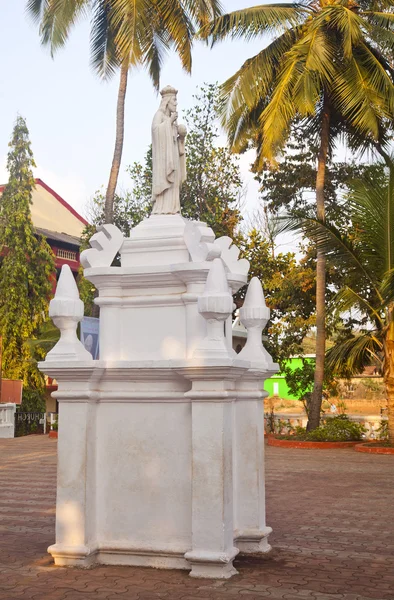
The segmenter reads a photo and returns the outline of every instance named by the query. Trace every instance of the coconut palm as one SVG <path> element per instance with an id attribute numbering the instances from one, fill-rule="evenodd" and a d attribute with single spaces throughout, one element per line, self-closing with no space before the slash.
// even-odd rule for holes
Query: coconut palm
<path id="1" fill-rule="evenodd" d="M 302 229 L 306 234 L 317 242 L 324 252 L 347 272 L 347 283 L 338 293 L 333 302 L 333 309 L 340 314 L 350 310 L 355 310 L 361 322 L 367 323 L 363 330 L 356 332 L 353 338 L 338 343 L 327 352 L 327 360 L 330 367 L 337 373 L 345 372 L 350 375 L 361 372 L 364 366 L 373 363 L 380 363 L 385 385 L 388 406 L 390 443 L 394 444 L 394 162 L 388 158 L 387 177 L 378 183 L 375 179 L 354 182 L 348 201 L 350 222 L 347 234 L 343 234 L 334 225 L 311 216 L 302 220 L 293 219 L 289 226 Z"/>
<path id="2" fill-rule="evenodd" d="M 318 138 L 319 146 L 316 177 L 316 202 L 317 216 L 323 222 L 325 218 L 324 193 L 327 158 L 338 136 L 345 137 L 352 147 L 363 147 L 371 143 L 384 147 L 386 127 L 392 123 L 394 111 L 394 70 L 390 62 L 394 45 L 394 27 L 393 0 L 377 0 L 368 7 L 367 0 L 306 0 L 298 3 L 262 5 L 223 15 L 201 29 L 200 35 L 214 43 L 228 37 L 250 39 L 269 33 L 272 41 L 256 55 L 246 61 L 237 72 L 222 85 L 223 123 L 228 133 L 230 143 L 234 151 L 241 151 L 250 146 L 258 148 L 255 167 L 258 171 L 266 160 L 274 162 L 289 137 L 292 123 L 300 120 L 307 133 L 313 132 Z M 307 429 L 313 429 L 319 425 L 324 371 L 325 341 L 325 255 L 321 248 L 317 248 L 316 283 L 316 365 L 313 398 Z"/>
<path id="3" fill-rule="evenodd" d="M 181 60 L 184 69 L 190 74 L 192 65 L 192 40 L 196 29 L 221 13 L 220 0 L 204 0 L 197 2 L 190 0 L 28 0 L 27 9 L 39 26 L 42 44 L 50 47 L 52 55 L 64 45 L 72 28 L 80 17 L 91 15 L 91 64 L 100 77 L 109 77 L 120 67 L 120 75 L 116 119 L 116 140 L 106 197 L 105 212 L 107 224 L 112 222 L 114 198 L 121 161 L 123 147 L 125 102 L 129 69 L 136 66 L 144 66 L 148 71 L 154 85 L 158 90 L 162 63 L 169 49 L 175 49 Z"/>

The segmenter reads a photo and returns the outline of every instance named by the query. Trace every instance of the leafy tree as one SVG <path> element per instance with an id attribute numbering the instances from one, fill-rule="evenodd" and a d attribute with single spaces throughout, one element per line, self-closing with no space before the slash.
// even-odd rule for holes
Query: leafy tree
<path id="1" fill-rule="evenodd" d="M 116 69 L 120 67 L 120 79 L 118 95 L 116 119 L 116 138 L 112 164 L 106 195 L 105 212 L 105 221 L 110 224 L 113 219 L 113 206 L 123 149 L 125 101 L 129 69 L 140 66 L 147 69 L 154 85 L 158 90 L 162 64 L 166 54 L 170 49 L 174 49 L 179 56 L 186 72 L 190 73 L 192 65 L 192 41 L 196 29 L 221 13 L 219 0 L 207 0 L 203 2 L 195 2 L 191 0 L 135 0 L 128 2 L 121 0 L 28 0 L 27 7 L 30 13 L 39 24 L 42 43 L 50 46 L 52 54 L 65 44 L 71 29 L 80 17 L 90 13 L 91 17 L 91 60 L 93 67 L 101 77 L 107 77 L 113 74 Z"/>
<path id="2" fill-rule="evenodd" d="M 303 340 L 315 322 L 315 283 L 313 266 L 307 253 L 298 261 L 293 253 L 273 253 L 270 241 L 264 237 L 263 232 L 253 229 L 245 238 L 243 245 L 243 256 L 250 261 L 250 277 L 257 276 L 263 283 L 267 304 L 271 310 L 271 317 L 266 330 L 268 335 L 265 345 L 275 360 L 279 362 L 282 369 L 290 356 L 303 353 Z M 242 305 L 244 289 L 236 300 L 238 305 Z"/>
<path id="3" fill-rule="evenodd" d="M 258 171 L 255 176 L 256 180 L 260 183 L 260 191 L 262 200 L 271 217 L 280 213 L 284 210 L 288 213 L 296 212 L 298 214 L 308 212 L 315 199 L 316 165 L 316 157 L 318 149 L 314 136 L 306 135 L 301 125 L 297 123 L 291 129 L 291 134 L 286 144 L 278 157 L 278 161 L 274 167 L 265 162 L 262 170 Z M 377 183 L 384 174 L 384 166 L 380 163 L 361 162 L 352 158 L 346 161 L 337 160 L 329 155 L 326 167 L 326 177 L 324 193 L 326 212 L 326 217 L 331 221 L 336 222 L 339 227 L 347 226 L 349 219 L 346 201 L 346 195 L 352 182 L 363 177 L 375 178 Z"/>
<path id="4" fill-rule="evenodd" d="M 32 191 L 35 185 L 32 169 L 35 165 L 29 139 L 29 133 L 24 119 L 19 116 L 16 121 L 10 143 L 7 164 L 9 179 L 0 200 L 0 244 L 2 259 L 0 270 L 0 330 L 3 342 L 3 376 L 12 379 L 22 379 L 27 389 L 43 391 L 43 378 L 36 366 L 36 358 L 43 358 L 42 349 L 32 348 L 31 340 L 35 338 L 47 317 L 48 304 L 52 290 L 52 283 L 55 271 L 53 254 L 44 237 L 36 235 L 31 218 Z"/>
<path id="5" fill-rule="evenodd" d="M 323 222 L 325 218 L 324 192 L 326 183 L 326 163 L 338 136 L 346 137 L 352 147 L 364 147 L 370 144 L 380 147 L 387 142 L 387 127 L 393 124 L 394 104 L 394 73 L 387 50 L 394 47 L 394 18 L 391 1 L 364 2 L 360 4 L 353 0 L 309 1 L 299 3 L 262 5 L 237 11 L 221 16 L 202 28 L 201 35 L 215 42 L 229 36 L 250 39 L 269 32 L 274 38 L 261 52 L 246 61 L 241 67 L 222 87 L 224 121 L 233 150 L 239 151 L 251 144 L 257 148 L 256 170 L 261 168 L 265 160 L 274 161 L 288 139 L 292 122 L 300 119 L 304 132 L 314 132 L 318 141 L 316 178 L 315 183 L 317 217 Z M 325 298 L 326 272 L 324 251 L 318 246 L 316 268 L 316 365 L 312 405 L 307 428 L 314 429 L 319 425 L 324 373 L 325 339 Z"/>
<path id="6" fill-rule="evenodd" d="M 228 235 L 237 242 L 241 217 L 240 211 L 243 193 L 243 185 L 238 160 L 227 148 L 218 144 L 219 91 L 217 84 L 204 84 L 194 97 L 195 103 L 193 107 L 185 113 L 185 120 L 188 131 L 186 146 L 187 179 L 181 190 L 182 215 L 188 218 L 205 222 L 212 228 L 217 236 Z"/>
<path id="7" fill-rule="evenodd" d="M 355 311 L 359 316 L 360 326 L 350 339 L 338 340 L 334 347 L 328 351 L 327 364 L 338 374 L 345 368 L 351 374 L 361 372 L 366 364 L 380 363 L 385 384 L 388 407 L 390 443 L 394 445 L 394 226 L 394 161 L 388 161 L 387 173 L 379 186 L 374 179 L 366 179 L 355 182 L 348 200 L 351 222 L 348 232 L 344 234 L 335 225 L 312 216 L 299 220 L 294 220 L 294 227 L 301 228 L 309 236 L 315 239 L 330 258 L 342 264 L 348 273 L 347 282 L 339 291 L 333 303 L 333 309 L 340 314 L 347 311 Z"/>

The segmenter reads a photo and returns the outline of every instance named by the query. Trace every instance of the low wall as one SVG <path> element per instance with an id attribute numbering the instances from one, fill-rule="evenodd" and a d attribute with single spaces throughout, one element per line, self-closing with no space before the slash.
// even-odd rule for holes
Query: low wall
<path id="1" fill-rule="evenodd" d="M 308 419 L 305 414 L 293 413 L 274 413 L 275 425 L 277 434 L 287 434 L 290 428 L 299 426 L 306 427 Z M 347 415 L 350 420 L 363 424 L 366 429 L 366 439 L 376 439 L 378 435 L 377 430 L 380 428 L 382 421 L 387 420 L 387 417 L 378 415 L 351 415 Z M 269 413 L 265 413 L 264 424 L 265 422 L 265 431 L 270 433 L 270 422 L 271 416 Z"/>
<path id="2" fill-rule="evenodd" d="M 16 405 L 13 403 L 0 403 L 0 438 L 14 438 L 15 424 L 14 415 L 16 411 Z"/>

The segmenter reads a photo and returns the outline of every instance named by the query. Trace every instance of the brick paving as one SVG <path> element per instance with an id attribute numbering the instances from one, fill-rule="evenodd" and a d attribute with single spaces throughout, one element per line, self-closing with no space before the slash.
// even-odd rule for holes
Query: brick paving
<path id="1" fill-rule="evenodd" d="M 158 570 L 132 567 L 99 567 L 87 570 L 55 567 L 45 548 L 54 542 L 56 476 L 56 442 L 44 436 L 29 436 L 8 440 L 0 440 L 0 600 L 158 600 L 231 600 L 268 598 L 275 600 L 394 600 L 394 457 L 356 453 L 352 450 L 315 451 L 267 448 L 267 522 L 275 529 L 271 539 L 274 549 L 270 556 L 263 559 L 258 557 L 242 558 L 235 563 L 240 574 L 227 581 L 198 580 L 188 577 L 187 572 Z"/>

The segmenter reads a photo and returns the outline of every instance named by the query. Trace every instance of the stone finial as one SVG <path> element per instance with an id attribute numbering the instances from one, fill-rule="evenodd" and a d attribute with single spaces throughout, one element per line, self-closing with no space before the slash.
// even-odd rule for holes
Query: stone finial
<path id="1" fill-rule="evenodd" d="M 253 277 L 249 284 L 244 303 L 239 312 L 241 323 L 246 327 L 248 334 L 247 341 L 244 347 L 238 355 L 240 359 L 247 360 L 254 362 L 259 362 L 269 370 L 277 371 L 277 365 L 273 362 L 271 357 L 262 344 L 262 332 L 270 317 L 270 310 L 266 305 L 263 290 L 260 282 L 257 277 Z"/>
<path id="2" fill-rule="evenodd" d="M 220 255 L 224 263 L 231 273 L 245 275 L 245 277 L 248 273 L 250 265 L 248 259 L 239 259 L 240 250 L 233 242 L 231 238 L 227 236 L 222 236 L 214 241 L 215 246 L 220 249 L 221 253 Z"/>
<path id="3" fill-rule="evenodd" d="M 97 233 L 92 236 L 89 241 L 91 248 L 83 251 L 80 255 L 80 261 L 84 268 L 105 267 L 111 266 L 112 262 L 123 243 L 123 234 L 114 224 L 106 224 L 99 227 Z"/>
<path id="4" fill-rule="evenodd" d="M 220 257 L 221 252 L 220 248 L 214 245 L 215 236 L 211 228 L 206 226 L 206 224 L 193 221 L 189 221 L 186 225 L 184 235 L 184 239 L 190 255 L 192 262 L 199 262 L 210 261 Z"/>
<path id="5" fill-rule="evenodd" d="M 84 347 L 78 338 L 76 333 L 76 329 L 79 321 L 83 318 L 84 310 L 84 303 L 80 300 L 78 289 L 73 275 L 68 265 L 63 265 L 57 286 L 55 296 L 51 301 L 49 307 L 49 315 L 60 332 L 60 339 L 51 351 L 46 355 L 46 361 L 69 360 L 92 360 L 92 356 Z"/>
<path id="6" fill-rule="evenodd" d="M 203 295 L 198 298 L 198 311 L 207 320 L 207 334 L 195 351 L 194 356 L 199 357 L 216 358 L 229 357 L 229 350 L 226 341 L 224 330 L 224 322 L 232 312 L 233 306 L 232 296 L 229 292 L 229 288 L 222 260 L 216 257 L 213 261 L 207 278 Z"/>

